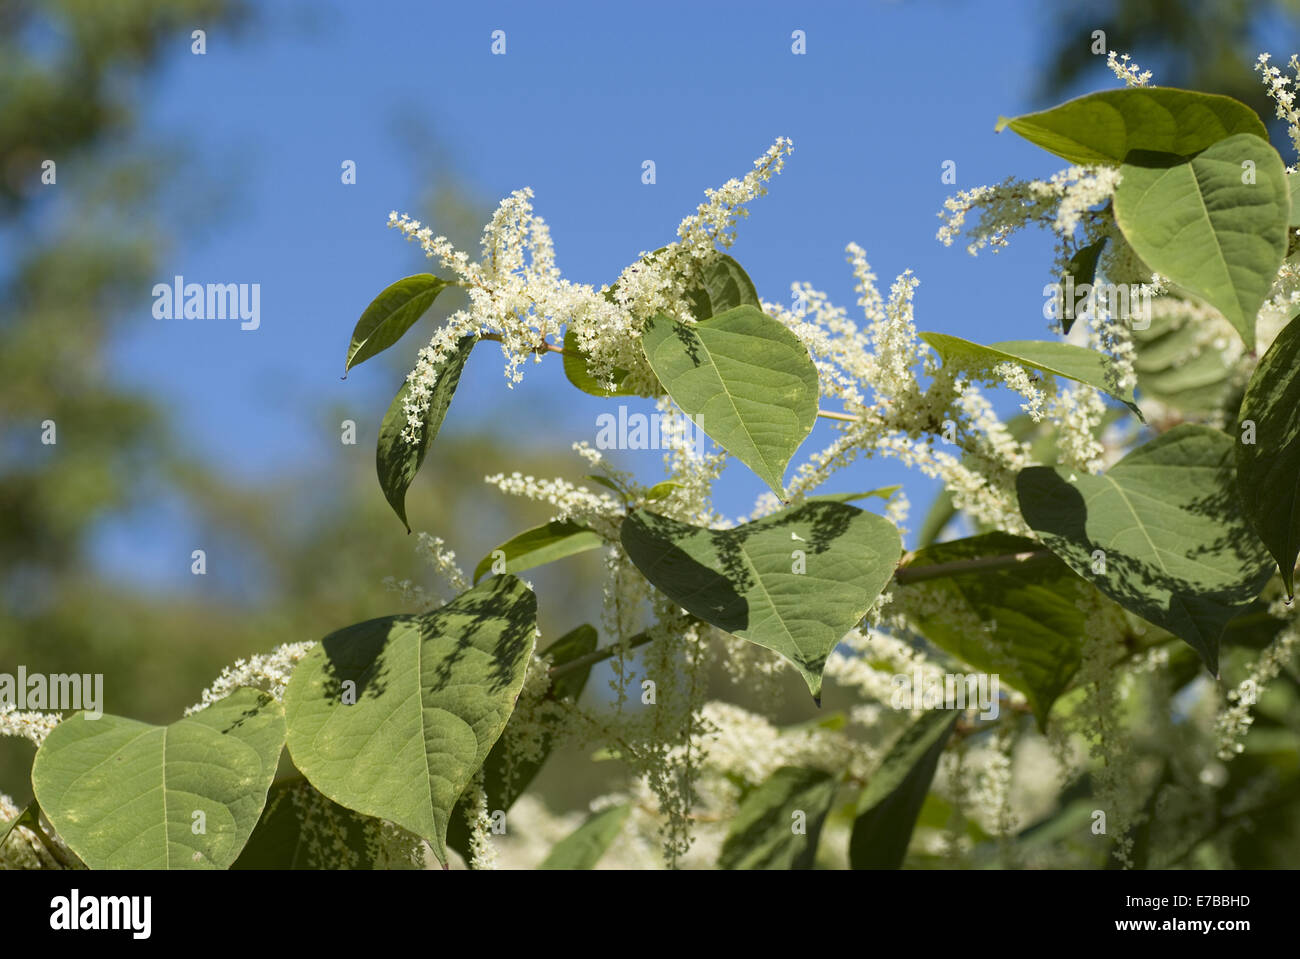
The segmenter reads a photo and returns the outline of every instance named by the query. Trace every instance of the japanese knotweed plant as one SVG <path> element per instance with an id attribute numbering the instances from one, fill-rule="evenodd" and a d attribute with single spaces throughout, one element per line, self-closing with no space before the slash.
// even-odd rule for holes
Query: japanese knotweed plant
<path id="1" fill-rule="evenodd" d="M 910 270 L 882 292 L 861 248 L 847 247 L 860 320 L 805 283 L 769 302 L 729 251 L 739 219 L 782 170 L 793 145 L 779 138 L 746 175 L 711 191 L 668 244 L 643 254 L 601 289 L 564 279 L 529 189 L 505 198 L 485 228 L 478 260 L 403 214 L 388 222 L 427 253 L 437 272 L 398 279 L 364 310 L 345 354 L 348 369 L 396 344 L 448 287 L 469 299 L 433 333 L 381 422 L 376 459 L 381 488 L 399 519 L 473 352 L 499 349 L 512 388 L 531 361 L 560 362 L 572 387 L 601 398 L 644 397 L 655 404 L 667 476 L 648 486 L 580 442 L 585 484 L 504 473 L 486 479 L 501 492 L 548 503 L 551 520 L 508 539 L 465 574 L 443 540 L 421 533 L 420 548 L 457 595 L 395 582 L 407 610 L 234 664 L 177 723 L 155 728 L 123 717 L 0 712 L 0 730 L 37 743 L 29 808 L 0 799 L 6 830 L 0 861 L 15 867 L 396 867 L 450 865 L 811 867 L 1269 863 L 1269 824 L 1298 810 L 1294 582 L 1300 527 L 1300 280 L 1297 184 L 1251 109 L 1229 98 L 1148 85 L 1150 75 L 1111 57 L 1124 86 L 998 123 L 1071 164 L 1049 180 L 1013 180 L 956 194 L 943 209 L 940 241 L 996 250 L 1031 222 L 1053 231 L 1058 244 L 1044 290 L 1050 337 L 993 343 L 916 329 Z M 605 560 L 602 621 L 543 638 L 526 570 L 598 549 Z M 555 816 L 529 790 L 538 770 L 561 745 L 624 767 L 624 785 L 591 802 L 590 815 Z M 835 475 L 857 459 L 893 457 L 944 484 L 908 551 L 899 532 L 909 505 L 900 489 L 836 488 Z M 790 670 L 826 712 L 821 720 L 791 728 L 709 693 L 708 672 L 721 662 L 752 701 L 774 703 Z M 731 456 L 770 488 L 744 518 L 719 514 L 711 492 Z M 1261 58 L 1259 69 L 1299 150 L 1295 81 Z M 1002 419 L 985 389 L 992 384 L 1019 393 L 1023 412 Z M 608 695 L 581 695 L 597 663 L 613 669 Z M 834 431 L 825 449 L 803 450 L 819 417 Z M 296 773 L 275 778 L 285 747 Z"/>

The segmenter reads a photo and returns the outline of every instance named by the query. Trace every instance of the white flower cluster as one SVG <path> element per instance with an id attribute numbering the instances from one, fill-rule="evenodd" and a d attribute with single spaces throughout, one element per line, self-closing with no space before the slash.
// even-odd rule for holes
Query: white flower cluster
<path id="1" fill-rule="evenodd" d="M 1266 52 L 1259 55 L 1255 69 L 1260 73 L 1269 97 L 1276 103 L 1276 116 L 1287 123 L 1288 132 L 1295 150 L 1300 155 L 1300 111 L 1296 107 L 1296 89 L 1300 84 L 1300 55 L 1292 54 L 1288 66 L 1295 78 L 1285 74 L 1278 68 L 1269 64 L 1272 55 Z"/>
<path id="2" fill-rule="evenodd" d="M 1254 721 L 1251 708 L 1263 693 L 1268 683 L 1272 681 L 1300 650 L 1300 624 L 1293 620 L 1277 634 L 1252 665 L 1248 676 L 1226 694 L 1227 703 L 1217 718 L 1215 723 L 1218 740 L 1218 757 L 1226 762 L 1245 750 L 1243 739 Z M 1274 615 L 1288 614 L 1292 611 L 1279 603 L 1274 606 Z"/>
<path id="3" fill-rule="evenodd" d="M 567 330 L 585 356 L 592 376 L 612 388 L 615 369 L 626 371 L 621 386 L 646 393 L 655 381 L 639 347 L 639 334 L 646 320 L 661 310 L 691 322 L 688 281 L 734 240 L 735 223 L 748 213 L 744 205 L 766 192 L 766 181 L 779 172 L 793 145 L 780 137 L 745 177 L 727 181 L 718 189 L 706 191 L 707 201 L 679 224 L 678 240 L 628 266 L 612 286 L 599 290 L 561 278 L 548 225 L 533 210 L 531 189 L 519 189 L 503 200 L 484 230 L 478 262 L 406 214 L 390 213 L 389 222 L 456 277 L 454 282 L 468 293 L 470 306 L 451 315 L 422 351 L 408 379 L 405 438 L 416 443 L 440 368 L 463 336 L 482 335 L 498 340 L 506 360 L 506 379 L 511 386 L 523 380 L 522 367 L 527 357 L 562 350 L 558 342 Z"/>
<path id="4" fill-rule="evenodd" d="M 1107 65 L 1118 78 L 1125 81 L 1126 86 L 1133 87 L 1147 86 L 1152 77 L 1152 71 L 1142 71 L 1137 63 L 1132 61 L 1127 53 L 1118 55 L 1113 50 L 1108 52 Z"/>
<path id="5" fill-rule="evenodd" d="M 980 186 L 949 197 L 939 215 L 944 221 L 936 237 L 947 247 L 964 232 L 970 236 L 967 251 L 973 256 L 986 247 L 996 251 L 1008 245 L 1010 235 L 1032 224 L 1050 228 L 1062 237 L 1072 236 L 1094 208 L 1110 200 L 1121 178 L 1118 169 L 1102 166 L 1071 166 L 1046 180 L 1023 180 L 1012 177 L 995 186 Z M 973 227 L 967 227 L 967 217 L 977 209 L 980 216 Z"/>
<path id="6" fill-rule="evenodd" d="M 0 737 L 13 737 L 26 739 L 38 747 L 60 721 L 62 717 L 58 714 L 33 711 L 18 711 L 13 703 L 0 702 Z"/>
<path id="7" fill-rule="evenodd" d="M 312 640 L 281 645 L 268 654 L 256 654 L 246 659 L 241 658 L 231 666 L 226 667 L 209 688 L 204 690 L 199 703 L 186 709 L 185 716 L 192 715 L 225 698 L 241 687 L 253 687 L 269 693 L 277 700 L 282 701 L 294 667 L 316 645 Z"/>

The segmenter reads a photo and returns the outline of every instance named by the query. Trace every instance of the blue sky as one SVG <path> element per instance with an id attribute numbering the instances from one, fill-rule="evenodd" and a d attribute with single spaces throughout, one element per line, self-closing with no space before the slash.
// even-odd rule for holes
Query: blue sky
<path id="1" fill-rule="evenodd" d="M 123 379 L 164 396 L 181 436 L 220 469 L 247 481 L 327 464 L 339 454 L 337 430 L 323 431 L 319 409 L 337 403 L 360 425 L 359 455 L 371 457 L 379 419 L 398 384 L 391 369 L 371 360 L 340 380 L 350 329 L 372 296 L 395 278 L 426 269 L 427 261 L 384 224 L 389 210 L 415 209 L 433 164 L 412 153 L 401 130 L 432 131 L 441 152 L 476 196 L 490 203 L 526 184 L 552 229 L 560 266 L 571 279 L 601 285 L 642 252 L 663 244 L 708 188 L 744 172 L 779 134 L 795 141 L 794 156 L 742 226 L 734 251 L 766 298 L 788 300 L 790 281 L 807 280 L 852 310 L 855 298 L 843 250 L 850 240 L 863 245 L 884 289 L 905 268 L 918 274 L 917 326 L 987 341 L 1044 336 L 1041 290 L 1050 264 L 1050 237 L 1027 234 L 1000 255 L 975 257 L 936 242 L 937 210 L 954 188 L 939 180 L 944 160 L 956 162 L 958 188 L 1057 170 L 1059 163 L 1009 134 L 993 134 L 995 118 L 1049 105 L 1033 98 L 1049 10 L 1041 4 L 938 1 L 898 3 L 355 3 L 268 5 L 237 35 L 208 30 L 206 55 L 192 55 L 187 32 L 143 95 L 139 138 L 181 148 L 191 158 L 176 174 L 177 202 L 210 211 L 186 220 L 156 282 L 260 283 L 261 329 L 241 332 L 237 321 L 153 319 L 151 290 L 142 289 L 114 358 Z M 522 442 L 592 440 L 602 403 L 568 387 L 556 357 L 529 369 L 521 387 L 506 390 L 499 356 L 488 348 L 471 360 L 445 430 L 498 431 Z M 841 478 L 838 488 L 907 484 L 917 527 L 935 487 L 891 463 L 866 462 Z M 738 465 L 719 488 L 720 507 L 734 515 L 748 510 L 762 484 Z M 141 549 L 141 533 L 119 530 L 105 537 L 104 556 Z M 659 453 L 626 453 L 622 464 L 650 477 L 660 470 Z M 357 185 L 339 182 L 343 160 L 357 162 Z M 491 55 L 491 33 L 506 31 L 507 55 Z M 418 326 L 398 348 L 413 356 L 424 328 Z M 790 52 L 795 29 L 806 31 L 807 54 Z M 656 163 L 656 184 L 640 182 L 645 159 Z M 1094 88 L 1114 84 L 1099 59 Z M 818 427 L 805 451 L 830 438 L 829 427 Z"/>

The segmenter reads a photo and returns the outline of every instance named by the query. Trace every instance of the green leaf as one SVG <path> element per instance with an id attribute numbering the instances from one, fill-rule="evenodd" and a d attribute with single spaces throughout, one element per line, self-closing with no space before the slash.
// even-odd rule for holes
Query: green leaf
<path id="1" fill-rule="evenodd" d="M 1287 225 L 1294 228 L 1300 227 L 1300 171 L 1295 171 L 1287 174 L 1287 181 L 1290 204 L 1290 212 Z"/>
<path id="2" fill-rule="evenodd" d="M 619 834 L 631 810 L 629 804 L 620 804 L 593 814 L 575 831 L 555 845 L 551 852 L 538 868 L 548 870 L 589 870 L 593 868 Z"/>
<path id="3" fill-rule="evenodd" d="M 824 771 L 797 767 L 781 767 L 743 800 L 725 838 L 718 865 L 724 869 L 809 869 L 813 865 L 821 829 L 839 786 L 838 778 Z"/>
<path id="4" fill-rule="evenodd" d="M 1241 335 L 1250 349 L 1255 347 L 1255 320 L 1286 255 L 1290 203 L 1283 162 L 1265 139 L 1241 133 L 1214 144 L 1190 159 L 1171 154 L 1133 153 L 1121 167 L 1122 179 L 1114 194 L 1115 221 L 1134 251 L 1150 268 L 1219 310 Z M 1244 162 L 1253 164 L 1254 182 L 1243 184 Z"/>
<path id="5" fill-rule="evenodd" d="M 1085 285 L 1090 287 L 1094 284 L 1099 257 L 1107 241 L 1106 236 L 1080 248 L 1073 254 L 1067 266 L 1067 276 L 1070 286 L 1076 290 Z M 1062 303 L 1069 308 L 1062 310 L 1061 320 L 1063 333 L 1068 335 L 1077 317 L 1067 295 Z"/>
<path id="6" fill-rule="evenodd" d="M 381 824 L 379 820 L 361 815 L 329 800 L 302 778 L 274 783 L 257 826 L 232 868 L 238 870 L 276 869 L 282 870 L 337 869 L 411 869 L 415 864 L 376 857 L 379 847 L 369 839 Z"/>
<path id="7" fill-rule="evenodd" d="M 751 306 L 741 306 L 689 327 L 661 314 L 651 321 L 641 339 L 649 363 L 674 402 L 695 421 L 698 427 L 749 467 L 784 500 L 783 475 L 795 451 L 812 430 L 816 418 L 819 390 L 817 371 L 804 345 L 784 325 Z"/>
<path id="8" fill-rule="evenodd" d="M 1176 312 L 1172 315 L 1153 315 L 1148 330 L 1132 330 L 1137 353 L 1134 365 L 1139 387 L 1143 394 L 1186 413 L 1205 413 L 1218 410 L 1225 400 L 1233 365 L 1213 342 L 1205 342 L 1204 329 L 1200 323 L 1185 319 Z"/>
<path id="9" fill-rule="evenodd" d="M 375 355 L 397 342 L 406 331 L 426 312 L 440 292 L 451 284 L 431 274 L 419 274 L 399 280 L 388 287 L 375 298 L 363 313 L 355 327 L 347 353 L 345 370 L 349 370 L 354 366 Z"/>
<path id="10" fill-rule="evenodd" d="M 644 497 L 644 502 L 656 502 L 666 498 L 672 494 L 674 490 L 682 487 L 682 484 L 670 481 L 664 481 L 654 485 L 648 489 Z"/>
<path id="11" fill-rule="evenodd" d="M 552 712 L 541 716 L 542 730 L 536 742 L 531 738 L 535 733 L 528 731 L 531 759 L 516 755 L 511 750 L 511 729 L 509 725 L 494 745 L 483 765 L 484 785 L 489 813 L 508 811 L 519 796 L 523 794 L 544 764 L 551 750 L 553 735 L 561 720 Z M 598 643 L 598 632 L 590 625 L 582 624 L 559 638 L 545 650 L 554 668 L 569 663 L 595 651 Z M 584 690 L 592 667 L 588 665 L 555 676 L 546 698 L 553 702 L 576 702 Z M 469 836 L 465 816 L 465 798 L 463 795 L 450 820 L 447 843 L 469 861 Z"/>
<path id="12" fill-rule="evenodd" d="M 1116 388 L 1112 380 L 1113 364 L 1107 357 L 1093 350 L 1057 341 L 1006 341 L 985 346 L 958 337 L 939 333 L 927 332 L 919 334 L 921 338 L 939 353 L 945 364 L 973 374 L 990 375 L 997 363 L 1010 362 L 1046 373 L 1062 376 L 1090 386 L 1122 402 L 1141 418 L 1142 414 L 1135 402 L 1131 389 L 1123 391 Z"/>
<path id="13" fill-rule="evenodd" d="M 855 869 L 897 869 L 903 864 L 914 827 L 919 816 L 943 750 L 960 714 L 934 710 L 926 712 L 908 728 L 893 746 L 860 795 L 850 842 L 850 866 Z"/>
<path id="14" fill-rule="evenodd" d="M 692 614 L 717 627 L 781 654 L 797 667 L 819 705 L 825 659 L 844 636 L 859 623 L 892 576 L 902 551 L 900 534 L 889 520 L 845 504 L 813 501 L 728 530 L 712 530 L 685 524 L 641 509 L 630 513 L 622 525 L 621 541 L 631 561 L 655 587 Z"/>
<path id="15" fill-rule="evenodd" d="M 1238 423 L 1254 422 L 1253 443 L 1236 442 L 1236 460 L 1238 483 L 1245 513 L 1277 562 L 1288 596 L 1294 595 L 1294 570 L 1300 547 L 1300 319 L 1294 318 L 1275 339 L 1257 367 L 1246 389 Z"/>
<path id="16" fill-rule="evenodd" d="M 1073 99 L 1051 109 L 1010 119 L 999 118 L 996 131 L 1009 127 L 1026 139 L 1048 151 L 1079 165 L 1121 164 L 1130 151 L 1143 150 L 1192 155 L 1228 137 L 1244 133 L 1267 139 L 1267 131 L 1256 113 L 1246 105 L 1229 97 L 1162 87 L 1148 87 L 1104 91 Z"/>
<path id="17" fill-rule="evenodd" d="M 1048 546 L 1077 573 L 1128 610 L 1180 637 L 1197 651 L 1211 672 L 1217 674 L 1220 637 L 1228 621 L 1248 606 L 1268 581 L 1272 564 L 1239 507 L 1233 464 L 1235 443 L 1231 437 L 1208 427 L 1181 424 L 1127 455 L 1102 476 L 1073 475 L 1065 468 L 1028 467 L 1017 478 L 1020 507 L 1026 520 Z"/>
<path id="18" fill-rule="evenodd" d="M 32 770 L 33 789 L 44 813 L 68 845 L 92 869 L 143 868 L 227 868 L 234 862 L 257 823 L 275 772 L 285 736 L 284 711 L 268 693 L 243 687 L 226 698 L 168 726 L 155 726 L 108 714 L 90 720 L 83 711 L 57 725 L 38 751 Z"/>
<path id="19" fill-rule="evenodd" d="M 495 553 L 504 553 L 505 573 L 516 573 L 583 552 L 603 546 L 606 541 L 590 527 L 571 521 L 552 521 L 519 534 L 499 546 L 481 560 L 474 570 L 473 579 L 475 583 L 493 567 Z"/>
<path id="20" fill-rule="evenodd" d="M 999 567 L 973 567 L 930 580 L 911 583 L 900 573 L 900 601 L 916 597 L 917 628 L 928 640 L 982 672 L 998 675 L 1002 681 L 1025 694 L 1042 728 L 1054 701 L 1063 692 L 1079 666 L 1086 617 L 1076 604 L 1083 591 L 1090 590 L 1067 565 L 1050 553 L 1029 560 Z M 908 560 L 906 572 L 915 575 L 935 565 L 1044 550 L 1036 541 L 996 532 L 925 547 Z M 966 613 L 979 621 L 976 625 L 954 612 Z"/>
<path id="21" fill-rule="evenodd" d="M 741 306 L 751 306 L 761 309 L 761 302 L 751 279 L 737 261 L 728 254 L 719 254 L 702 267 L 699 279 L 687 292 L 695 319 L 699 321 L 716 316 Z"/>
<path id="22" fill-rule="evenodd" d="M 532 651 L 536 626 L 536 597 L 516 577 L 505 575 L 491 578 L 429 614 L 382 617 L 348 627 L 324 638 L 296 667 L 285 695 L 289 751 L 296 766 L 323 795 L 352 810 L 392 822 L 426 839 L 442 863 L 447 861 L 445 842 L 449 814 L 467 783 L 484 761 L 512 713 Z"/>
<path id="23" fill-rule="evenodd" d="M 888 500 L 902 488 L 900 484 L 861 492 L 817 494 L 806 498 L 807 502 L 832 502 L 845 503 L 872 497 L 877 497 L 883 500 Z"/>
<path id="24" fill-rule="evenodd" d="M 563 369 L 571 384 L 586 393 L 600 397 L 607 397 L 636 395 L 634 390 L 623 389 L 619 384 L 629 375 L 627 370 L 617 368 L 613 369 L 614 390 L 607 390 L 598 379 L 591 374 L 589 367 L 589 357 L 581 350 L 576 335 L 572 330 L 566 329 L 563 344 Z"/>
<path id="25" fill-rule="evenodd" d="M 401 437 L 408 420 L 403 408 L 411 386 L 405 382 L 392 402 L 381 423 L 376 454 L 377 471 L 381 487 L 387 500 L 409 533 L 411 528 L 406 515 L 405 496 L 443 422 L 465 364 L 476 341 L 474 337 L 464 337 L 455 352 L 437 367 L 437 377 L 416 443 L 409 443 Z"/>

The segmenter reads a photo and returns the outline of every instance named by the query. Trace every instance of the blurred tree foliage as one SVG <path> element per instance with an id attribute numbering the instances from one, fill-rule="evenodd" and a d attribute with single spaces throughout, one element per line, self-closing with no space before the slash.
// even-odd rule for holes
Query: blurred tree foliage
<path id="1" fill-rule="evenodd" d="M 105 673 L 105 710 L 148 721 L 172 721 L 228 663 L 285 642 L 315 639 L 351 622 L 403 610 L 401 599 L 381 585 L 387 575 L 437 587 L 381 495 L 374 474 L 373 444 L 382 406 L 367 413 L 319 409 L 321 465 L 250 487 L 231 480 L 179 442 L 160 399 L 118 383 L 108 361 L 115 340 L 134 319 L 122 307 L 156 282 L 174 223 L 166 188 L 180 170 L 197 175 L 158 143 L 166 131 L 136 129 L 141 94 L 169 51 L 187 50 L 195 22 L 210 29 L 250 27 L 249 10 L 227 0 L 0 0 L 0 384 L 0 671 Z M 502 497 L 481 484 L 485 472 L 521 467 L 542 475 L 573 475 L 575 459 L 505 447 L 497 439 L 447 434 L 411 494 L 413 520 L 459 549 L 464 566 L 519 530 L 549 519 L 544 506 Z M 182 593 L 141 585 L 128 571 L 104 570 L 94 560 L 92 545 L 105 523 L 159 515 L 175 503 L 201 531 L 201 542 L 257 589 L 237 591 L 212 574 Z M 550 597 L 542 628 L 563 632 L 595 608 L 575 587 L 601 575 L 597 558 L 576 558 L 561 577 L 536 576 Z M 473 243 L 484 213 L 444 170 L 422 211 L 458 242 Z M 32 748 L 25 742 L 0 738 L 0 789 L 25 802 Z M 348 414 L 358 420 L 358 445 L 338 443 L 338 424 Z M 387 360 L 395 390 L 415 345 Z M 57 184 L 41 185 L 41 162 L 57 161 Z M 41 444 L 42 422 L 56 422 L 57 444 Z M 337 317 L 341 350 L 356 316 Z"/>
<path id="2" fill-rule="evenodd" d="M 1275 144 L 1285 146 L 1279 121 L 1254 68 L 1258 54 L 1271 51 L 1274 65 L 1284 68 L 1291 54 L 1299 51 L 1300 0 L 1079 0 L 1049 4 L 1044 33 L 1053 40 L 1040 75 L 1039 98 L 1045 106 L 1069 93 L 1079 92 L 1079 82 L 1104 64 L 1105 57 L 1091 53 L 1093 31 L 1104 30 L 1107 49 L 1129 54 L 1145 69 L 1152 70 L 1154 83 L 1232 96 L 1250 105 L 1272 126 Z"/>

